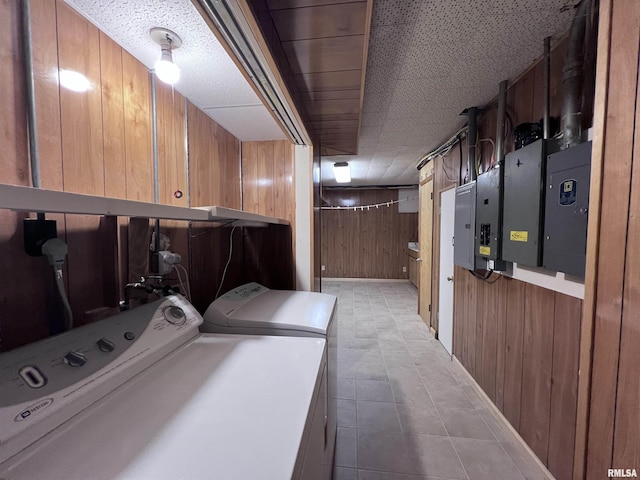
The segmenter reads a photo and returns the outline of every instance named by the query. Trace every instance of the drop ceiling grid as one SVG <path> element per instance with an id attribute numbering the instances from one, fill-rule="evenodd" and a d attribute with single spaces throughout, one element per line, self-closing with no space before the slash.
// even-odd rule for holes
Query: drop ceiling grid
<path id="1" fill-rule="evenodd" d="M 190 0 L 171 0 L 159 2 L 151 2 L 140 0 L 121 1 L 115 0 L 64 0 L 73 8 L 107 34 L 148 68 L 152 68 L 160 54 L 159 46 L 150 39 L 149 30 L 153 27 L 165 27 L 177 33 L 183 41 L 182 47 L 173 52 L 174 59 L 181 69 L 181 77 L 175 88 L 240 140 L 256 140 L 267 131 L 271 131 L 274 139 L 287 138 L 216 38 Z M 246 118 L 244 122 L 225 122 L 227 115 L 217 116 L 219 107 L 237 107 L 252 106 L 254 111 L 261 111 L 258 115 Z"/>
<path id="2" fill-rule="evenodd" d="M 353 185 L 399 184 L 418 183 L 418 175 L 414 165 L 428 151 L 444 141 L 464 123 L 465 119 L 459 115 L 465 107 L 485 104 L 496 96 L 499 81 L 516 77 L 542 54 L 543 39 L 547 36 L 557 37 L 568 30 L 574 11 L 575 0 L 437 0 L 419 1 L 375 0 L 373 13 L 365 87 L 365 93 L 359 145 L 361 149 L 358 156 L 343 156 L 344 162 L 355 158 L 360 164 L 369 156 L 371 164 L 365 179 L 353 177 Z M 333 160 L 329 157 L 323 161 L 323 177 L 330 186 L 333 177 L 329 169 Z M 405 169 L 399 168 L 404 161 Z"/>

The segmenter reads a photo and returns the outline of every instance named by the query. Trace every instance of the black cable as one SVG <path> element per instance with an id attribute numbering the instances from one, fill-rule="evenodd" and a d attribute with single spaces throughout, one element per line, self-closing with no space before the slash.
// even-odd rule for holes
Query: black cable
<path id="1" fill-rule="evenodd" d="M 472 270 L 468 270 L 469 273 L 473 276 L 478 279 L 486 282 L 491 284 L 496 282 L 501 276 L 498 276 L 494 281 L 490 282 L 488 282 L 488 279 L 494 274 L 494 270 L 487 270 L 488 273 L 484 276 L 479 276 L 476 272 Z"/>

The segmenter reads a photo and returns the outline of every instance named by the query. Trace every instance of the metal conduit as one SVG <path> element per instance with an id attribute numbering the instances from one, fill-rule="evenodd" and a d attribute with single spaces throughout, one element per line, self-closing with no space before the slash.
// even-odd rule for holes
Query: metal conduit
<path id="1" fill-rule="evenodd" d="M 22 23 L 23 59 L 26 80 L 27 114 L 30 167 L 31 171 L 32 187 L 41 188 L 40 166 L 37 140 L 37 121 L 35 95 L 35 77 L 33 69 L 32 34 L 31 23 L 30 0 L 21 0 Z"/>

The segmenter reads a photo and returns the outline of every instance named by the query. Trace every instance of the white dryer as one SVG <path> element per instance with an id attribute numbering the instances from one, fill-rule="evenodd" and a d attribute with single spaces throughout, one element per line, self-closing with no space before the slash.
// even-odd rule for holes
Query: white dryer
<path id="1" fill-rule="evenodd" d="M 324 338 L 327 343 L 328 386 L 326 400 L 328 414 L 326 427 L 326 456 L 328 465 L 333 465 L 337 427 L 337 323 L 335 319 L 337 297 L 331 294 L 301 291 L 272 290 L 257 283 L 253 282 L 238 287 L 226 293 L 212 303 L 205 312 L 200 330 L 204 332 Z M 320 478 L 332 478 L 330 471 Z"/>
<path id="2" fill-rule="evenodd" d="M 0 478 L 7 480 L 89 478 L 98 480 L 154 478 L 159 480 L 190 479 L 252 480 L 259 479 L 315 479 L 324 467 L 324 434 L 326 375 L 324 338 L 199 334 L 198 327 L 203 319 L 183 297 L 173 296 L 0 355 Z"/>

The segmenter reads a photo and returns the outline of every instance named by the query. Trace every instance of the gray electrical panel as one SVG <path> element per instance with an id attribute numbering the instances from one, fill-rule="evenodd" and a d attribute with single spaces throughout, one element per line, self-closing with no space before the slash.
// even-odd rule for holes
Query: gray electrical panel
<path id="1" fill-rule="evenodd" d="M 565 150 L 549 155 L 547 159 L 547 184 L 545 211 L 543 266 L 550 270 L 558 271 L 577 276 L 584 277 L 586 257 L 586 246 L 590 184 L 591 142 L 586 142 Z"/>
<path id="2" fill-rule="evenodd" d="M 456 188 L 455 205 L 454 238 L 454 264 L 470 270 L 475 270 L 475 241 L 474 243 L 475 231 L 476 201 L 476 182 L 472 182 Z"/>
<path id="3" fill-rule="evenodd" d="M 490 170 L 478 176 L 476 183 L 476 215 L 475 238 L 475 255 L 481 257 L 486 260 L 497 260 L 501 258 L 501 239 L 502 187 L 502 169 L 498 167 Z"/>
<path id="4" fill-rule="evenodd" d="M 545 140 L 539 140 L 506 155 L 505 159 L 504 182 L 504 192 L 502 254 L 504 260 L 530 266 L 540 266 L 541 262 L 543 226 L 542 222 L 543 216 L 545 176 Z"/>

